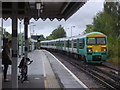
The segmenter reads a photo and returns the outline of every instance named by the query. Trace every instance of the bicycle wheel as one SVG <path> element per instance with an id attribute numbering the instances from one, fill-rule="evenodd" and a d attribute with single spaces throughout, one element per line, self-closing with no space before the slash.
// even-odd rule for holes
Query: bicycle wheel
<path id="1" fill-rule="evenodd" d="M 26 79 L 27 81 L 27 71 L 28 69 L 26 65 L 23 69 L 22 67 L 21 76 L 21 83 L 23 83 Z"/>

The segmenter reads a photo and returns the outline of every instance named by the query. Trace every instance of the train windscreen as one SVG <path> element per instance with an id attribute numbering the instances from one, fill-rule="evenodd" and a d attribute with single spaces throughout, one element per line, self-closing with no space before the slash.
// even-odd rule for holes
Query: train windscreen
<path id="1" fill-rule="evenodd" d="M 87 40 L 87 45 L 105 45 L 106 44 L 105 37 L 88 37 Z"/>

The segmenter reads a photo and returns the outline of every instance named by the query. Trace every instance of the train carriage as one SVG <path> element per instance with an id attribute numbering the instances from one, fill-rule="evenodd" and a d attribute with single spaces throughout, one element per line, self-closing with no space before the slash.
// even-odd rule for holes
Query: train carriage
<path id="1" fill-rule="evenodd" d="M 45 43 L 55 42 L 57 43 L 53 45 L 55 45 L 53 48 L 61 51 L 66 51 L 67 54 L 68 52 L 73 54 L 73 53 L 78 55 L 82 58 L 79 60 L 83 60 L 88 63 L 101 63 L 105 62 L 108 54 L 107 41 L 107 36 L 102 33 L 98 32 L 92 32 L 84 35 L 80 35 L 68 38 L 63 38 L 57 39 L 53 41 L 54 40 L 42 41 L 41 42 L 42 46 L 40 47 L 48 48 L 52 48 L 50 47 L 49 46 L 49 44 L 42 44 Z M 43 45 L 48 45 L 47 47 Z"/>

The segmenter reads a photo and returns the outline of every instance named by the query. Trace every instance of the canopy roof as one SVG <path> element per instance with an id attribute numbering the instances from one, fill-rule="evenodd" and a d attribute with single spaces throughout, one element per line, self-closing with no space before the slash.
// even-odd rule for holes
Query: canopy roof
<path id="1" fill-rule="evenodd" d="M 78 10 L 85 2 L 2 2 L 2 18 L 7 19 L 7 18 L 11 18 L 12 16 L 12 12 L 14 12 L 12 6 L 13 3 L 16 3 L 18 7 L 17 10 L 17 15 L 18 13 L 17 17 L 20 19 L 23 19 L 27 17 L 28 18 L 30 19 L 33 18 L 36 20 L 40 18 L 43 20 L 46 20 L 48 18 L 51 20 L 55 19 L 55 18 L 59 20 L 64 19 L 66 20 Z"/>

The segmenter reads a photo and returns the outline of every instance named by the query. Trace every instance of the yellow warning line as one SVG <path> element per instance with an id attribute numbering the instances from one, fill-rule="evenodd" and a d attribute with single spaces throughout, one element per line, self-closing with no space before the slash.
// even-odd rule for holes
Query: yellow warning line
<path id="1" fill-rule="evenodd" d="M 45 68 L 44 63 L 44 59 L 42 57 L 43 66 L 43 70 L 44 82 L 44 87 L 47 88 L 48 88 L 48 83 L 46 79 L 47 79 L 46 76 Z M 41 52 L 42 54 L 43 56 L 43 52 Z"/>

